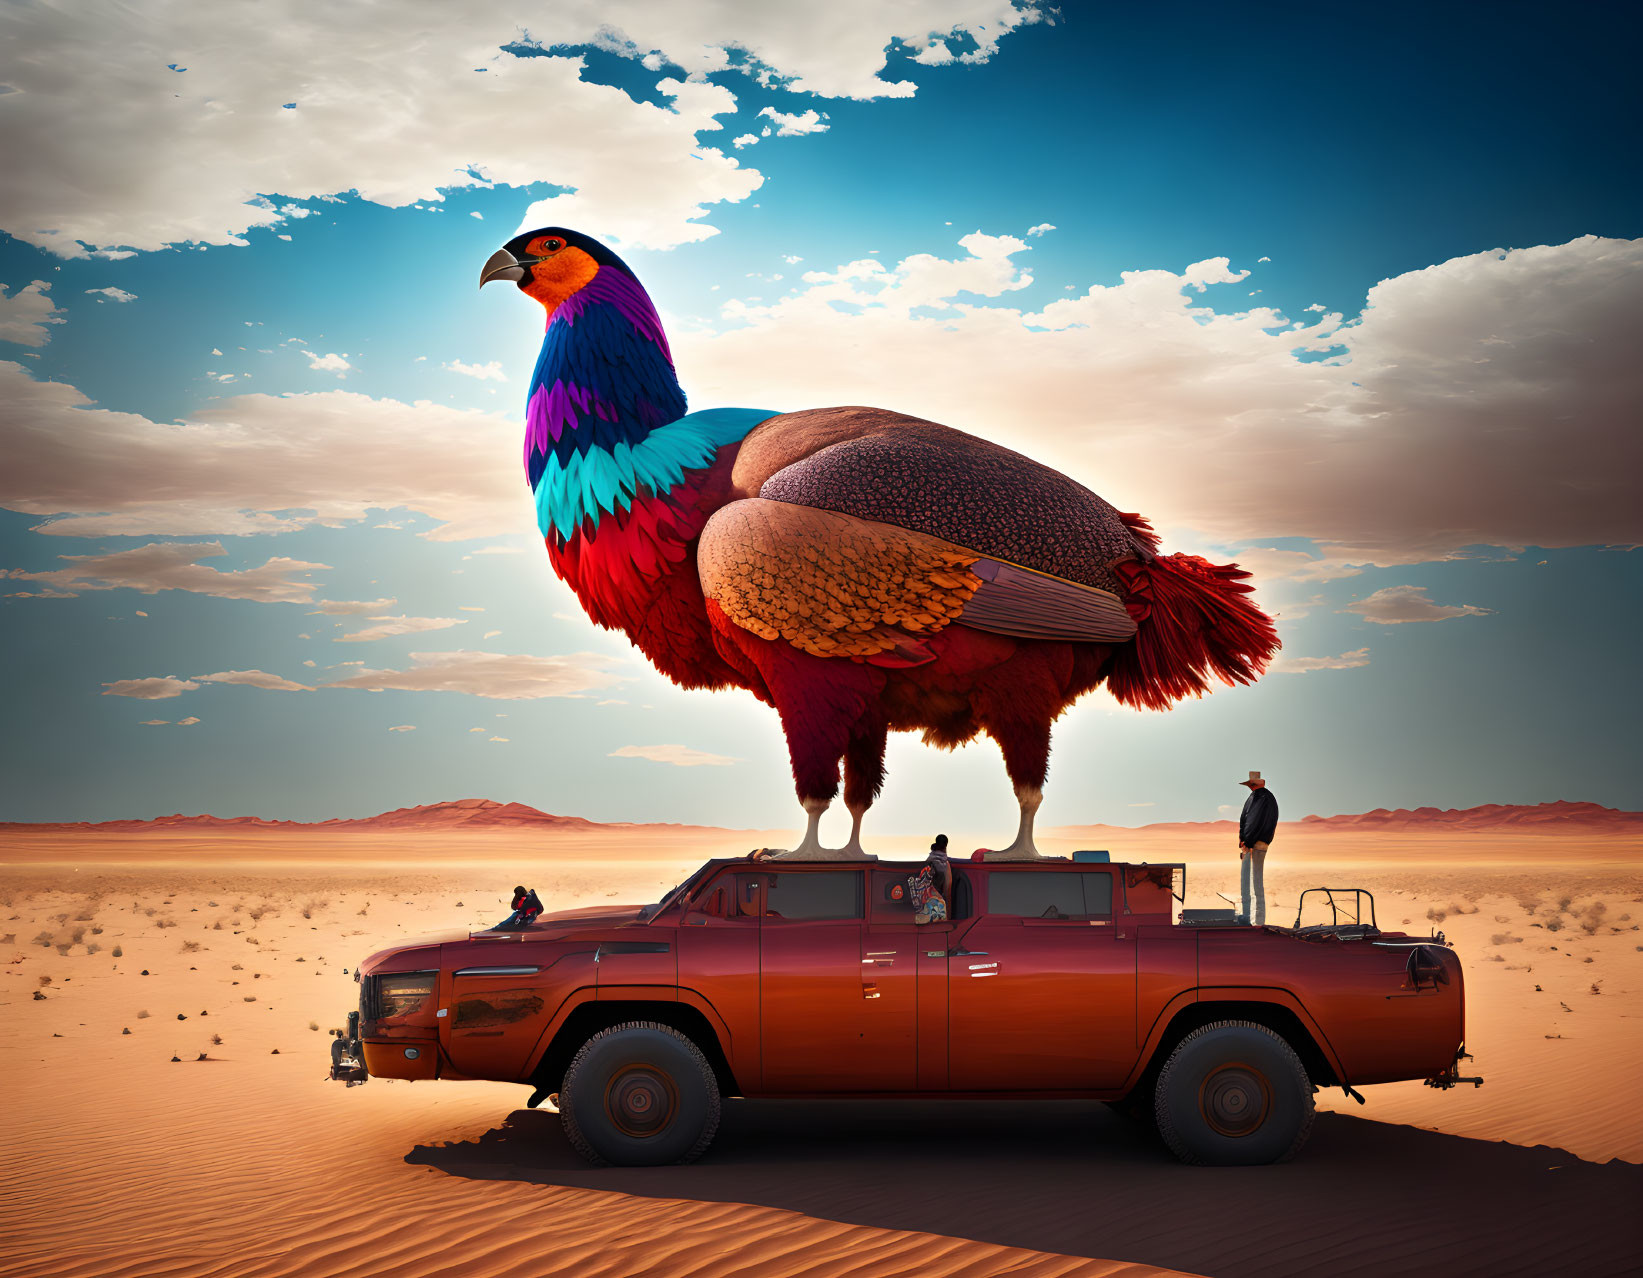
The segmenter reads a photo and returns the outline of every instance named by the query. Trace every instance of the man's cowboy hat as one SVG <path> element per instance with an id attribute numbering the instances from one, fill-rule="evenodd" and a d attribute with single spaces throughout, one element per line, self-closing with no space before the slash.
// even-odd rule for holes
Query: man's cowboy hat
<path id="1" fill-rule="evenodd" d="M 1258 783 L 1262 783 L 1262 777 L 1260 771 L 1251 771 L 1248 775 L 1248 779 L 1240 784 L 1251 787 Z"/>

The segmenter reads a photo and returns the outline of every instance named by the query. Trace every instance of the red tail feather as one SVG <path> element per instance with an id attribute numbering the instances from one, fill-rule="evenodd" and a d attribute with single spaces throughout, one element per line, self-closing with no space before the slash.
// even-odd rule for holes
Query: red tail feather
<path id="1" fill-rule="evenodd" d="M 1130 561 L 1114 565 L 1126 589 L 1126 606 L 1139 625 L 1135 639 L 1115 651 L 1107 676 L 1107 687 L 1119 701 L 1138 708 L 1165 709 L 1176 701 L 1208 691 L 1211 672 L 1227 684 L 1249 684 L 1261 673 L 1280 646 L 1272 620 L 1245 597 L 1253 588 L 1243 582 L 1250 575 L 1235 565 L 1216 566 L 1197 556 L 1174 554 L 1146 562 Z M 1123 519 L 1137 538 L 1157 542 L 1145 520 L 1127 514 Z"/>

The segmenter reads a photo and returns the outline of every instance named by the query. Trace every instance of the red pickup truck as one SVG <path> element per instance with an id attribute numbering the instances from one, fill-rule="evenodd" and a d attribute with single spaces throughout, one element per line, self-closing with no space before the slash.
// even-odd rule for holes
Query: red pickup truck
<path id="1" fill-rule="evenodd" d="M 1091 856 L 1065 860 L 954 863 L 950 920 L 916 924 L 906 887 L 918 863 L 802 862 L 748 858 L 712 860 L 656 904 L 549 912 L 521 930 L 453 934 L 380 950 L 359 967 L 360 1005 L 333 1045 L 333 1078 L 486 1079 L 531 1085 L 530 1106 L 555 1095 L 570 1143 L 593 1162 L 626 1165 L 689 1162 L 710 1145 L 724 1097 L 1093 1098 L 1149 1119 L 1178 1158 L 1199 1164 L 1264 1164 L 1292 1157 L 1309 1134 L 1315 1089 L 1421 1078 L 1441 1088 L 1464 1080 L 1464 993 L 1460 962 L 1443 938 L 1379 932 L 1370 916 L 1290 928 L 1241 926 L 1227 912 L 1182 910 L 1184 865 L 1106 863 Z"/>

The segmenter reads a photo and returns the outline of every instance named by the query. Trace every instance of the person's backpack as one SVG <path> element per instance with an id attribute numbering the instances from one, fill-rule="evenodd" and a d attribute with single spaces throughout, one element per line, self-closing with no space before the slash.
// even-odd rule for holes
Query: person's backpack
<path id="1" fill-rule="evenodd" d="M 523 909 L 527 915 L 533 917 L 543 912 L 544 907 L 535 890 L 531 889 L 527 894 Z"/>

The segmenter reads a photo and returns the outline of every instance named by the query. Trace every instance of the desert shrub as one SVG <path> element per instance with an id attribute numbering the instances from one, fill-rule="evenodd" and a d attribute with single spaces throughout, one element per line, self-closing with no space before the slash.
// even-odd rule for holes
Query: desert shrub
<path id="1" fill-rule="evenodd" d="M 142 913 L 147 917 L 154 917 L 157 913 L 157 909 L 154 907 L 147 907 L 142 910 Z"/>
<path id="2" fill-rule="evenodd" d="M 212 930 L 222 930 L 222 921 L 219 919 L 213 923 Z"/>
<path id="3" fill-rule="evenodd" d="M 1490 938 L 1490 943 L 1494 945 L 1502 945 L 1514 943 L 1521 943 L 1522 938 L 1517 937 L 1509 933 L 1493 933 Z"/>
<path id="4" fill-rule="evenodd" d="M 1551 918 L 1543 925 L 1548 932 L 1556 932 L 1562 930 L 1564 925 L 1561 919 L 1557 918 Z"/>
<path id="5" fill-rule="evenodd" d="M 11 945 L 15 943 L 16 938 L 15 933 L 8 933 L 0 938 L 0 945 Z"/>
<path id="6" fill-rule="evenodd" d="M 186 953 L 190 953 L 199 951 L 201 947 L 200 942 L 193 940 L 184 940 L 181 945 L 181 952 Z"/>
<path id="7" fill-rule="evenodd" d="M 320 1027 L 317 1021 L 311 1021 L 309 1027 L 311 1031 L 318 1031 Z"/>
<path id="8" fill-rule="evenodd" d="M 86 954 L 91 955 L 97 953 L 102 949 L 101 945 L 95 942 L 90 942 L 86 948 Z"/>
<path id="9" fill-rule="evenodd" d="M 138 1011 L 137 1016 L 138 1019 L 145 1019 L 149 1018 L 150 1014 L 146 1009 Z"/>
<path id="10" fill-rule="evenodd" d="M 156 925 L 158 928 L 163 929 L 178 926 L 177 922 L 168 916 L 157 920 Z"/>
<path id="11" fill-rule="evenodd" d="M 111 951 L 112 956 L 116 958 L 123 957 L 123 949 L 120 945 L 116 944 Z"/>
<path id="12" fill-rule="evenodd" d="M 311 919 L 316 911 L 322 910 L 330 905 L 328 900 L 315 898 L 305 902 L 302 908 L 302 918 Z"/>
<path id="13" fill-rule="evenodd" d="M 220 1034 L 212 1034 L 211 1041 L 212 1045 L 222 1045 L 223 1040 Z"/>
<path id="14" fill-rule="evenodd" d="M 1440 923 L 1444 921 L 1447 917 L 1448 911 L 1435 907 L 1429 907 L 1426 913 L 1426 918 L 1430 921 Z"/>
<path id="15" fill-rule="evenodd" d="M 1559 910 L 1566 912 L 1572 903 L 1572 897 L 1567 895 L 1559 897 L 1557 902 Z"/>
<path id="16" fill-rule="evenodd" d="M 51 984 L 53 978 L 48 975 L 41 975 L 37 978 L 39 986 L 43 987 L 48 986 Z"/>
<path id="17" fill-rule="evenodd" d="M 104 928 L 100 926 L 93 926 L 90 930 L 93 935 L 98 935 L 103 934 Z"/>
<path id="18" fill-rule="evenodd" d="M 247 1002 L 252 1002 L 256 1001 L 256 995 L 248 995 L 243 996 L 242 1001 Z"/>

